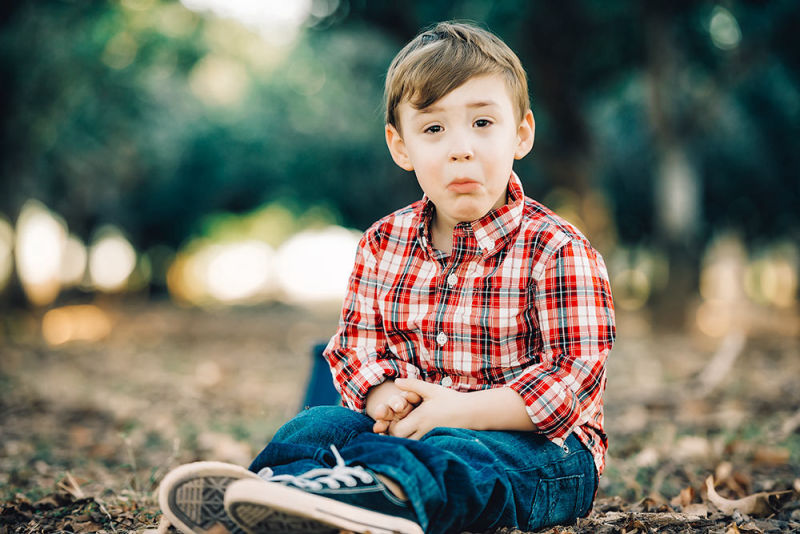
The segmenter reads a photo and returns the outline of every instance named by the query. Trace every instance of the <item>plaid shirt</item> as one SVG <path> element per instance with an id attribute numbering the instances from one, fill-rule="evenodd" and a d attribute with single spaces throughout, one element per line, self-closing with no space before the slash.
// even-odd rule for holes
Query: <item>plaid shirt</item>
<path id="1" fill-rule="evenodd" d="M 368 229 L 361 239 L 337 331 L 324 352 L 346 407 L 364 412 L 367 390 L 389 378 L 414 377 L 462 391 L 508 386 L 521 395 L 535 428 L 559 446 L 572 432 L 592 451 L 599 474 L 603 471 L 607 441 L 603 426 L 603 394 L 606 382 L 605 363 L 615 337 L 614 312 L 604 259 L 574 227 L 534 200 L 525 197 L 519 179 L 513 174 L 508 185 L 508 203 L 476 221 L 455 226 L 451 255 L 432 248 L 429 228 L 434 208 L 427 197 L 384 218 Z"/>

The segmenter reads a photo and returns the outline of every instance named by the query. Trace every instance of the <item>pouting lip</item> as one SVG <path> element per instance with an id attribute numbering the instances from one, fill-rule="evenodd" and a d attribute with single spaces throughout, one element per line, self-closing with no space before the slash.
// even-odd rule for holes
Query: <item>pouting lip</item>
<path id="1" fill-rule="evenodd" d="M 474 183 L 479 184 L 478 180 L 474 180 L 469 178 L 457 178 L 453 180 L 447 185 L 458 185 L 463 184 Z"/>

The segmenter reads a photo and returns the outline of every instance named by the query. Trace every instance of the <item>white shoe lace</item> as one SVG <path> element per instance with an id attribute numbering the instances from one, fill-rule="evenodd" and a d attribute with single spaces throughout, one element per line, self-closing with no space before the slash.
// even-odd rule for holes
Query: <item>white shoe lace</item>
<path id="1" fill-rule="evenodd" d="M 302 489 L 321 490 L 326 486 L 333 489 L 338 489 L 343 485 L 347 487 L 353 487 L 358 484 L 357 479 L 366 484 L 373 482 L 374 478 L 360 466 L 347 466 L 335 446 L 331 445 L 331 449 L 336 459 L 336 465 L 331 468 L 317 468 L 298 476 L 292 475 L 274 475 L 272 470 L 268 467 L 261 470 L 258 475 L 269 482 L 290 483 Z"/>

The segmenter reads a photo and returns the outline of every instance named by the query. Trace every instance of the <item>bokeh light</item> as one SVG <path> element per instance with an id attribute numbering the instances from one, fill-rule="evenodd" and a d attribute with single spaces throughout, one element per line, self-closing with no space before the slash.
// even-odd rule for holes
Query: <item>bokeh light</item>
<path id="1" fill-rule="evenodd" d="M 167 284 L 171 295 L 180 302 L 203 306 L 223 304 L 253 304 L 266 300 L 273 288 L 273 263 L 274 251 L 269 245 L 261 241 L 250 239 L 219 243 L 212 240 L 202 239 L 191 243 L 177 255 L 167 273 Z"/>
<path id="2" fill-rule="evenodd" d="M 208 252 L 210 256 L 205 274 L 209 294 L 216 300 L 226 303 L 245 302 L 265 295 L 268 290 L 271 277 L 273 250 L 266 243 L 252 240 L 211 247 Z"/>
<path id="3" fill-rule="evenodd" d="M 86 269 L 88 256 L 85 244 L 76 236 L 70 234 L 65 243 L 60 272 L 60 280 L 64 288 L 80 285 L 84 280 Z"/>
<path id="4" fill-rule="evenodd" d="M 297 35 L 302 25 L 312 12 L 312 0 L 295 0 L 291 1 L 277 0 L 181 0 L 181 4 L 194 11 L 210 11 L 216 15 L 225 18 L 233 19 L 250 28 L 260 33 L 265 40 L 275 45 L 285 45 L 290 43 Z M 329 7 L 330 2 L 325 2 L 325 9 L 331 12 L 335 9 L 336 3 Z"/>
<path id="5" fill-rule="evenodd" d="M 10 222 L 0 215 L 0 293 L 6 288 L 10 280 L 13 269 L 13 256 L 14 232 Z"/>
<path id="6" fill-rule="evenodd" d="M 729 10 L 721 6 L 715 6 L 712 12 L 709 27 L 709 32 L 714 45 L 723 50 L 728 50 L 733 49 L 739 46 L 742 36 L 740 27 L 737 20 Z"/>
<path id="7" fill-rule="evenodd" d="M 208 55 L 196 64 L 190 73 L 189 81 L 192 92 L 203 102 L 212 106 L 230 106 L 240 102 L 248 86 L 248 74 L 242 65 L 232 59 L 214 55 Z"/>
<path id="8" fill-rule="evenodd" d="M 647 275 L 643 270 L 636 268 L 625 269 L 615 275 L 613 281 L 615 305 L 626 310 L 638 310 L 645 306 L 651 294 L 651 288 L 650 281 Z"/>
<path id="9" fill-rule="evenodd" d="M 797 304 L 798 282 L 798 272 L 800 268 L 800 252 L 797 245 L 793 243 L 785 243 L 776 245 L 754 259 L 747 265 L 745 273 L 745 291 L 750 299 L 757 303 L 775 306 L 779 308 L 789 308 Z"/>
<path id="10" fill-rule="evenodd" d="M 39 201 L 29 200 L 23 206 L 17 222 L 16 243 L 16 262 L 19 279 L 28 298 L 33 304 L 41 306 L 49 304 L 58 296 L 61 286 L 60 277 L 62 261 L 67 235 L 65 224 Z"/>
<path id="11" fill-rule="evenodd" d="M 112 323 L 108 314 L 98 307 L 93 305 L 75 305 L 56 308 L 47 312 L 42 319 L 42 334 L 46 342 L 52 346 L 56 346 L 75 341 L 96 342 L 105 338 L 112 332 Z"/>
<path id="12" fill-rule="evenodd" d="M 107 292 L 116 292 L 124 289 L 127 281 L 136 266 L 137 258 L 136 251 L 130 243 L 117 228 L 110 226 L 99 229 L 89 252 L 89 270 L 91 282 L 97 289 Z"/>
<path id="13" fill-rule="evenodd" d="M 309 230 L 299 233 L 291 238 L 279 248 L 277 256 L 277 277 L 286 296 L 290 301 L 310 302 L 329 301 L 341 301 L 345 293 L 348 278 L 352 269 L 360 234 L 340 227 L 332 226 L 321 230 Z"/>

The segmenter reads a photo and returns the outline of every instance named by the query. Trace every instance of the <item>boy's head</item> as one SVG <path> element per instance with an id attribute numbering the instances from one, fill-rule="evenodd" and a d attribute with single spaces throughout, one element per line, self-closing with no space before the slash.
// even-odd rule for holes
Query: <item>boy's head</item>
<path id="1" fill-rule="evenodd" d="M 471 78 L 488 75 L 499 75 L 504 79 L 515 109 L 517 121 L 521 119 L 529 108 L 529 100 L 526 74 L 516 54 L 497 36 L 481 28 L 464 23 L 442 22 L 418 35 L 399 52 L 390 65 L 385 84 L 386 123 L 400 130 L 397 108 L 401 102 L 406 101 L 418 109 L 426 108 Z"/>
<path id="2" fill-rule="evenodd" d="M 389 68 L 386 83 L 386 141 L 395 162 L 403 169 L 414 172 L 423 191 L 435 206 L 434 229 L 443 237 L 459 223 L 477 220 L 506 202 L 506 193 L 514 160 L 524 157 L 532 148 L 535 128 L 532 112 L 529 107 L 526 77 L 518 58 L 499 38 L 480 28 L 458 23 L 442 23 L 419 35 L 400 51 Z"/>

